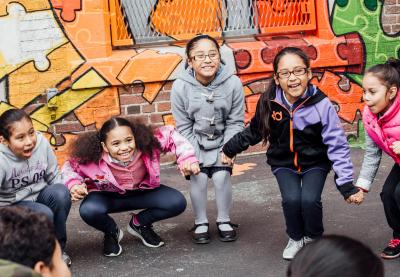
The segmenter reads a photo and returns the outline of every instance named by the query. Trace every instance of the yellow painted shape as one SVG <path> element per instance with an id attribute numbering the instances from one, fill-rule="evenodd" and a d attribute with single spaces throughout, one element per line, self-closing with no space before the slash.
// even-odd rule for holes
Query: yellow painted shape
<path id="1" fill-rule="evenodd" d="M 101 87 L 108 86 L 108 84 L 95 70 L 91 69 L 91 70 L 85 73 L 84 76 L 80 77 L 78 80 L 73 83 L 72 88 L 73 90 L 92 88 L 97 88 Z M 101 80 L 101 81 L 98 80 L 102 79 Z"/>
<path id="2" fill-rule="evenodd" d="M 14 107 L 10 105 L 5 102 L 0 102 L 0 115 L 4 113 L 6 111 L 10 109 L 14 108 Z"/>
<path id="3" fill-rule="evenodd" d="M 127 63 L 118 76 L 118 78 L 123 84 L 127 85 L 131 84 L 135 81 L 141 81 L 145 83 L 152 82 L 158 82 L 163 80 L 167 80 L 170 75 L 181 61 L 182 57 L 177 54 L 161 54 L 154 50 L 146 50 L 141 52 L 136 55 Z"/>
<path id="4" fill-rule="evenodd" d="M 118 87 L 111 87 L 105 89 L 97 95 L 85 103 L 77 109 L 74 112 L 77 117 L 83 125 L 87 126 L 95 123 L 97 128 L 100 129 L 104 122 L 113 116 L 119 115 L 120 113 Z"/>
<path id="5" fill-rule="evenodd" d="M 10 3 L 14 3 L 16 2 L 20 4 L 24 7 L 27 12 L 38 11 L 47 10 L 51 8 L 50 3 L 49 5 L 49 0 L 17 0 L 19 1 L 11 0 L 0 0 L 0 16 L 6 16 L 7 14 L 7 5 Z"/>
<path id="6" fill-rule="evenodd" d="M 45 92 L 46 88 L 53 87 L 66 77 L 71 75 L 74 70 L 81 65 L 84 61 L 79 55 L 71 43 L 67 43 L 55 50 L 47 56 L 50 61 L 50 65 L 49 69 L 43 72 L 40 72 L 35 69 L 33 62 L 30 62 L 9 75 L 9 102 L 16 107 L 21 108 L 38 96 Z"/>

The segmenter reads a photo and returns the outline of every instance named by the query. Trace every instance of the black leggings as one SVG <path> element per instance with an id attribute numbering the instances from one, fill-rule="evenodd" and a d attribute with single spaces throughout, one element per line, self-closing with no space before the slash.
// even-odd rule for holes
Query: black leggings
<path id="1" fill-rule="evenodd" d="M 397 164 L 395 164 L 392 169 L 384 183 L 380 196 L 383 203 L 385 213 L 387 221 L 389 225 L 393 230 L 393 237 L 400 239 L 400 166 Z"/>
<path id="2" fill-rule="evenodd" d="M 80 215 L 87 224 L 105 233 L 110 233 L 116 230 L 117 224 L 108 214 L 140 209 L 145 209 L 138 214 L 138 220 L 141 225 L 149 225 L 157 221 L 176 216 L 183 212 L 186 207 L 186 200 L 180 192 L 174 189 L 164 185 L 159 185 L 161 186 L 154 189 L 128 191 L 124 194 L 120 194 L 116 192 L 112 192 L 98 191 L 89 193 L 80 205 Z"/>

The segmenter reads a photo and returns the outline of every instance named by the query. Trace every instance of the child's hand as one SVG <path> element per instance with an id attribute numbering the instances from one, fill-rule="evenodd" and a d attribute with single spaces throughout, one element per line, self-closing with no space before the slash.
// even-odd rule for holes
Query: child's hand
<path id="1" fill-rule="evenodd" d="M 230 158 L 227 156 L 222 152 L 221 153 L 221 162 L 224 164 L 226 164 L 230 166 L 233 166 L 235 158 L 236 157 Z"/>
<path id="2" fill-rule="evenodd" d="M 182 176 L 188 176 L 192 174 L 197 175 L 200 171 L 199 163 L 198 162 L 192 163 L 189 162 L 191 161 L 186 161 L 181 165 L 180 169 Z"/>
<path id="3" fill-rule="evenodd" d="M 390 147 L 393 151 L 394 153 L 398 155 L 399 153 L 400 155 L 400 141 L 395 141 L 395 143 L 394 141 Z"/>
<path id="4" fill-rule="evenodd" d="M 71 195 L 71 200 L 73 201 L 77 201 L 83 199 L 88 193 L 87 188 L 85 183 L 81 183 L 83 184 L 76 185 L 72 187 L 70 191 Z"/>
<path id="5" fill-rule="evenodd" d="M 358 191 L 358 192 L 350 196 L 346 199 L 346 202 L 350 204 L 353 203 L 359 205 L 363 202 L 364 198 L 364 192 L 361 190 Z"/>

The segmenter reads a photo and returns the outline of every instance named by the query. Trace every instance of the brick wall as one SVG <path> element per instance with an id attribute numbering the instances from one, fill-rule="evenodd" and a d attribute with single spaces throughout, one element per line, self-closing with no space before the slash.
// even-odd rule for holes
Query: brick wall
<path id="1" fill-rule="evenodd" d="M 391 34 L 395 34 L 399 32 L 400 30 L 400 0 L 385 0 L 383 13 L 382 20 L 383 29 L 386 33 Z"/>

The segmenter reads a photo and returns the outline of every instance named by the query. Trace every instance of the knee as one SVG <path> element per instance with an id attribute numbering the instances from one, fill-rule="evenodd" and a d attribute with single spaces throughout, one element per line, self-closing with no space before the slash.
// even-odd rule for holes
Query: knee
<path id="1" fill-rule="evenodd" d="M 382 192 L 380 194 L 381 201 L 384 203 L 391 202 L 395 196 L 387 190 L 382 190 Z"/>
<path id="2" fill-rule="evenodd" d="M 187 203 L 187 202 L 185 198 L 182 193 L 178 192 L 168 200 L 169 204 L 168 210 L 172 211 L 173 213 L 177 215 L 182 213 L 186 209 Z"/>
<path id="3" fill-rule="evenodd" d="M 287 197 L 283 197 L 282 202 L 283 207 L 292 209 L 296 209 L 301 207 L 301 199 L 299 197 L 293 196 L 285 196 Z"/>
<path id="4" fill-rule="evenodd" d="M 96 220 L 97 217 L 98 219 L 98 215 L 102 214 L 102 213 L 99 208 L 99 207 L 92 203 L 83 201 L 81 205 L 80 204 L 79 212 L 82 219 L 86 222 L 91 222 L 92 220 Z"/>
<path id="5" fill-rule="evenodd" d="M 53 223 L 54 219 L 54 214 L 50 207 L 49 207 L 45 205 L 39 205 L 41 206 L 34 210 L 37 212 L 45 215 L 47 216 L 45 217 L 48 217 Z"/>
<path id="6" fill-rule="evenodd" d="M 306 197 L 302 199 L 302 209 L 305 210 L 313 209 L 317 208 L 320 209 L 322 208 L 322 204 L 319 198 Z"/>
<path id="7" fill-rule="evenodd" d="M 65 208 L 66 208 L 69 210 L 71 206 L 71 199 L 69 190 L 63 185 L 59 184 L 54 184 L 55 188 L 51 193 L 55 203 L 59 206 Z"/>

